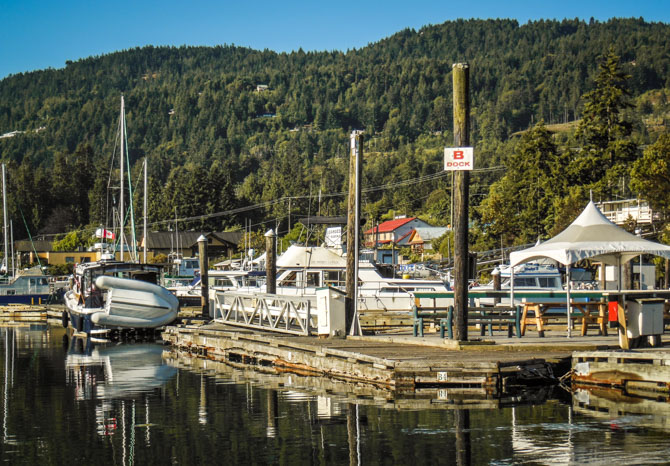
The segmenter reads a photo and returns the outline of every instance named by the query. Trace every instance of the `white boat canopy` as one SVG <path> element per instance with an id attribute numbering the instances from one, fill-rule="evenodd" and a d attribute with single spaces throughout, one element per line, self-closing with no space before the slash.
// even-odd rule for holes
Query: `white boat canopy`
<path id="1" fill-rule="evenodd" d="M 512 252 L 510 256 L 510 265 L 513 266 L 543 258 L 550 258 L 564 265 L 569 265 L 584 259 L 591 259 L 611 265 L 617 265 L 625 263 L 641 254 L 649 254 L 670 259 L 670 246 L 646 240 L 630 233 L 608 220 L 591 201 L 580 215 L 566 229 L 556 236 L 540 244 L 522 251 Z"/>

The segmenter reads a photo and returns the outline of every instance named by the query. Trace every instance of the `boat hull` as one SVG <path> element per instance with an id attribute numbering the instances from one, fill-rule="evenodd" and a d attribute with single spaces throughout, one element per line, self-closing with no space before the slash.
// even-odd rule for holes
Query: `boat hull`
<path id="1" fill-rule="evenodd" d="M 164 288 L 151 283 L 129 279 L 105 276 L 99 276 L 95 283 L 97 287 L 105 291 L 106 297 L 105 302 L 98 307 L 87 307 L 79 301 L 73 292 L 66 293 L 65 302 L 69 314 L 72 327 L 80 331 L 88 332 L 97 328 L 118 329 L 150 329 L 165 326 L 176 319 L 179 307 L 178 299 Z"/>
<path id="2" fill-rule="evenodd" d="M 17 304 L 37 305 L 41 304 L 45 304 L 48 302 L 50 295 L 48 294 L 32 294 L 28 295 L 0 295 L 0 305 Z"/>

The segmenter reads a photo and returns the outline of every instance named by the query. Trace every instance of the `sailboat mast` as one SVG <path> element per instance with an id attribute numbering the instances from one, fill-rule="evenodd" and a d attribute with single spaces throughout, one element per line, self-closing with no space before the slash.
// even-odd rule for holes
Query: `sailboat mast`
<path id="1" fill-rule="evenodd" d="M 120 144 L 120 194 L 119 198 L 120 228 L 120 260 L 123 262 L 124 258 L 125 236 L 124 238 L 125 220 L 124 195 L 124 170 L 125 148 L 125 120 L 124 101 L 124 97 L 121 95 L 120 131 L 120 135 L 121 139 Z"/>
<path id="2" fill-rule="evenodd" d="M 8 259 L 8 232 L 7 225 L 8 221 L 6 199 L 6 173 L 5 164 L 2 164 L 2 186 L 3 208 L 3 213 L 4 245 L 4 256 L 3 263 L 6 274 L 9 266 Z"/>
<path id="3" fill-rule="evenodd" d="M 147 181 L 147 169 L 148 161 L 145 157 L 144 166 L 144 202 L 143 211 L 144 215 L 143 228 L 144 246 L 143 251 L 143 261 L 146 265 L 147 261 L 147 225 L 147 214 L 148 208 Z"/>
<path id="4" fill-rule="evenodd" d="M 13 223 L 11 219 L 10 222 L 10 246 L 11 264 L 12 276 L 16 276 L 16 271 L 14 259 L 15 252 L 14 251 L 14 246 L 13 227 Z"/>

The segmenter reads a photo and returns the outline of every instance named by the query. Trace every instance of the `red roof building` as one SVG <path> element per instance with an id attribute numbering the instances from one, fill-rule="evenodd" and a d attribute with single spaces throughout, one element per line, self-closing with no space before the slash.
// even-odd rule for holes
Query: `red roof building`
<path id="1" fill-rule="evenodd" d="M 430 227 L 431 225 L 415 217 L 399 218 L 384 222 L 364 232 L 365 237 L 364 242 L 366 247 L 374 247 L 376 238 L 377 245 L 389 244 L 393 243 L 400 246 L 403 240 L 408 241 L 411 232 L 416 228 L 425 227 Z"/>

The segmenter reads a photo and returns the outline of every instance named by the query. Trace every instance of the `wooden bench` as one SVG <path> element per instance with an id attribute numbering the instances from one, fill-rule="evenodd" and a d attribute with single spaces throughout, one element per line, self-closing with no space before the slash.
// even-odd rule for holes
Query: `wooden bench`
<path id="1" fill-rule="evenodd" d="M 480 325 L 480 335 L 484 337 L 487 327 L 489 336 L 493 336 L 493 325 L 507 325 L 508 338 L 514 336 L 514 329 L 516 329 L 516 334 L 519 339 L 522 335 L 521 330 L 520 308 L 518 307 L 469 307 L 467 319 L 468 325 Z M 453 325 L 454 311 L 453 306 L 423 309 L 415 305 L 413 308 L 413 336 L 424 336 L 424 324 L 429 321 L 436 325 L 439 325 L 441 338 L 445 338 L 445 330 L 447 331 L 449 339 L 453 339 Z"/>

